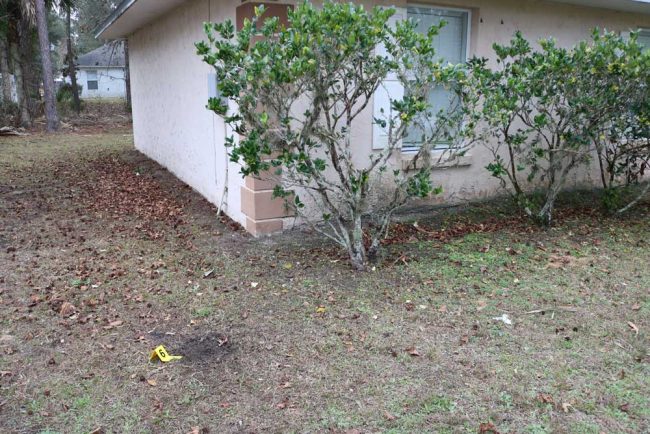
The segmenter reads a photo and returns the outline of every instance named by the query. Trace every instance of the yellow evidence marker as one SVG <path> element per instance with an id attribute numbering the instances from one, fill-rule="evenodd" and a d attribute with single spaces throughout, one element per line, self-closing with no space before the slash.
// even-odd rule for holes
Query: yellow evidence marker
<path id="1" fill-rule="evenodd" d="M 163 362 L 168 362 L 174 360 L 181 359 L 181 356 L 170 355 L 164 347 L 163 345 L 159 345 L 159 346 L 155 348 L 152 352 L 150 356 L 150 361 L 155 361 L 153 360 L 158 359 Z"/>

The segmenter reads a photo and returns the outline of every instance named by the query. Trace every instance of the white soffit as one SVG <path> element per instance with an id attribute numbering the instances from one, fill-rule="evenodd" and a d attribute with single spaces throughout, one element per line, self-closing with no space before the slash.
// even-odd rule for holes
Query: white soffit
<path id="1" fill-rule="evenodd" d="M 613 10 L 646 14 L 650 14 L 650 0 L 550 0 L 557 2 L 577 5 L 600 8 Z"/>
<path id="2" fill-rule="evenodd" d="M 124 0 L 116 9 L 97 29 L 95 33 L 97 38 L 108 39 L 116 39 L 125 37 L 132 33 L 139 28 L 156 19 L 180 5 L 187 0 Z"/>
<path id="3" fill-rule="evenodd" d="M 117 8 L 96 30 L 96 37 L 104 39 L 114 39 L 126 37 L 134 31 L 168 12 L 187 0 L 124 0 Z M 650 0 L 548 0 L 554 2 L 621 11 L 645 14 L 650 14 Z"/>

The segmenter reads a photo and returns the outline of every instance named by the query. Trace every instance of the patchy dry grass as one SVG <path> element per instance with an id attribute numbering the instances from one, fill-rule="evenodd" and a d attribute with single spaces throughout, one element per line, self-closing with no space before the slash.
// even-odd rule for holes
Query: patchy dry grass
<path id="1" fill-rule="evenodd" d="M 486 230 L 452 231 L 453 237 L 411 236 L 390 246 L 389 257 L 371 273 L 353 273 L 338 252 L 315 237 L 300 232 L 257 241 L 214 218 L 214 209 L 167 172 L 131 149 L 131 136 L 121 131 L 98 135 L 67 134 L 3 139 L 0 147 L 0 432 L 14 433 L 86 433 L 99 428 L 107 432 L 191 432 L 193 427 L 218 432 L 478 432 L 479 428 L 522 433 L 633 433 L 650 431 L 650 376 L 647 332 L 650 326 L 650 231 L 647 208 L 624 220 L 568 213 L 561 226 L 544 232 L 520 224 Z M 458 213 L 434 215 L 448 227 L 483 219 L 484 206 Z M 148 352 L 160 343 L 184 359 L 164 365 L 148 362 Z M 505 314 L 514 322 L 511 326 L 493 319 Z M 434 222 L 419 224 L 427 232 L 437 226 Z"/>

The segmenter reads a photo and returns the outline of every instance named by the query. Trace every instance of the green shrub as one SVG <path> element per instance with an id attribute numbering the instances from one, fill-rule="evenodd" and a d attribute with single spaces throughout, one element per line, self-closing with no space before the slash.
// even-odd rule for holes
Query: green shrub
<path id="1" fill-rule="evenodd" d="M 18 122 L 15 120 L 19 118 L 19 105 L 12 101 L 0 101 L 0 126 L 5 126 L 14 125 Z"/>
<path id="2" fill-rule="evenodd" d="M 415 22 L 406 20 L 391 24 L 395 9 L 376 7 L 368 11 L 358 5 L 327 1 L 318 8 L 307 2 L 299 4 L 288 15 L 287 28 L 281 25 L 277 17 L 261 22 L 262 8 L 256 9 L 256 19 L 246 21 L 237 33 L 231 21 L 205 25 L 208 41 L 195 45 L 204 61 L 215 68 L 219 91 L 224 99 L 211 98 L 207 107 L 223 117 L 240 139 L 227 138 L 231 159 L 243 163 L 242 175 L 255 175 L 271 170 L 283 178 L 273 191 L 317 231 L 332 239 L 346 250 L 354 267 L 364 269 L 377 252 L 394 211 L 412 197 L 425 197 L 438 191 L 430 182 L 430 152 L 432 145 L 450 134 L 454 110 L 433 114 L 426 96 L 434 86 L 450 87 L 462 80 L 462 68 L 442 64 L 435 56 L 434 40 L 441 26 L 433 26 L 425 33 L 417 32 Z M 388 94 L 388 100 L 374 123 L 386 131 L 386 144 L 363 161 L 356 154 L 360 149 L 372 149 L 372 135 L 352 136 L 356 125 L 364 126 L 367 118 L 360 116 L 388 77 L 402 85 L 403 94 Z M 399 151 L 406 128 L 423 125 L 420 151 L 417 155 L 419 170 L 405 171 L 389 162 L 394 151 Z M 307 211 L 302 200 L 306 197 L 318 212 L 316 216 Z M 235 103 L 238 110 L 230 110 L 228 101 Z"/>
<path id="3" fill-rule="evenodd" d="M 57 104 L 59 108 L 63 113 L 67 113 L 71 110 L 74 110 L 73 89 L 71 83 L 64 83 L 58 90 L 56 96 Z M 83 86 L 78 84 L 77 85 L 78 94 L 81 95 Z M 83 101 L 81 101 L 82 107 L 83 110 Z"/>
<path id="4" fill-rule="evenodd" d="M 469 65 L 469 76 L 465 90 L 465 110 L 477 127 L 470 132 L 471 137 L 480 139 L 492 153 L 493 161 L 486 166 L 529 216 L 546 225 L 551 223 L 555 201 L 570 175 L 579 167 L 584 167 L 592 161 L 596 155 L 606 155 L 608 146 L 623 149 L 612 133 L 615 125 L 622 125 L 634 117 L 626 116 L 626 122 L 621 118 L 641 101 L 648 101 L 648 57 L 633 37 L 628 41 L 616 34 L 594 30 L 591 41 L 582 41 L 571 49 L 559 47 L 552 38 L 539 41 L 541 49 L 536 52 L 520 33 L 516 33 L 509 45 L 493 45 L 497 60 L 497 68 L 489 68 L 486 59 L 473 59 Z M 633 163 L 629 160 L 621 171 L 629 174 Z M 624 161 L 618 157 L 614 166 Z M 530 190 L 536 190 L 539 194 L 531 195 Z"/>

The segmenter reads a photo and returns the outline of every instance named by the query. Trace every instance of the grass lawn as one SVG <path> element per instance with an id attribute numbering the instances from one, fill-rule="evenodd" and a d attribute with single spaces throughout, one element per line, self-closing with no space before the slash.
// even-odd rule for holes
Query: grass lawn
<path id="1" fill-rule="evenodd" d="M 498 432 L 537 433 L 637 433 L 650 431 L 650 359 L 648 352 L 650 321 L 650 207 L 646 204 L 624 220 L 573 210 L 561 210 L 558 226 L 544 232 L 508 215 L 488 217 L 498 211 L 486 204 L 432 213 L 415 228 L 407 221 L 394 229 L 385 260 L 371 272 L 351 272 L 344 256 L 317 236 L 300 232 L 255 240 L 227 221 L 217 221 L 214 208 L 156 164 L 132 149 L 132 138 L 127 129 L 100 133 L 0 138 L 0 433 L 132 433 L 321 432 L 346 433 Z M 167 364 L 148 362 L 149 351 L 160 344 L 185 358 Z M 512 324 L 495 319 L 506 315 Z"/>

